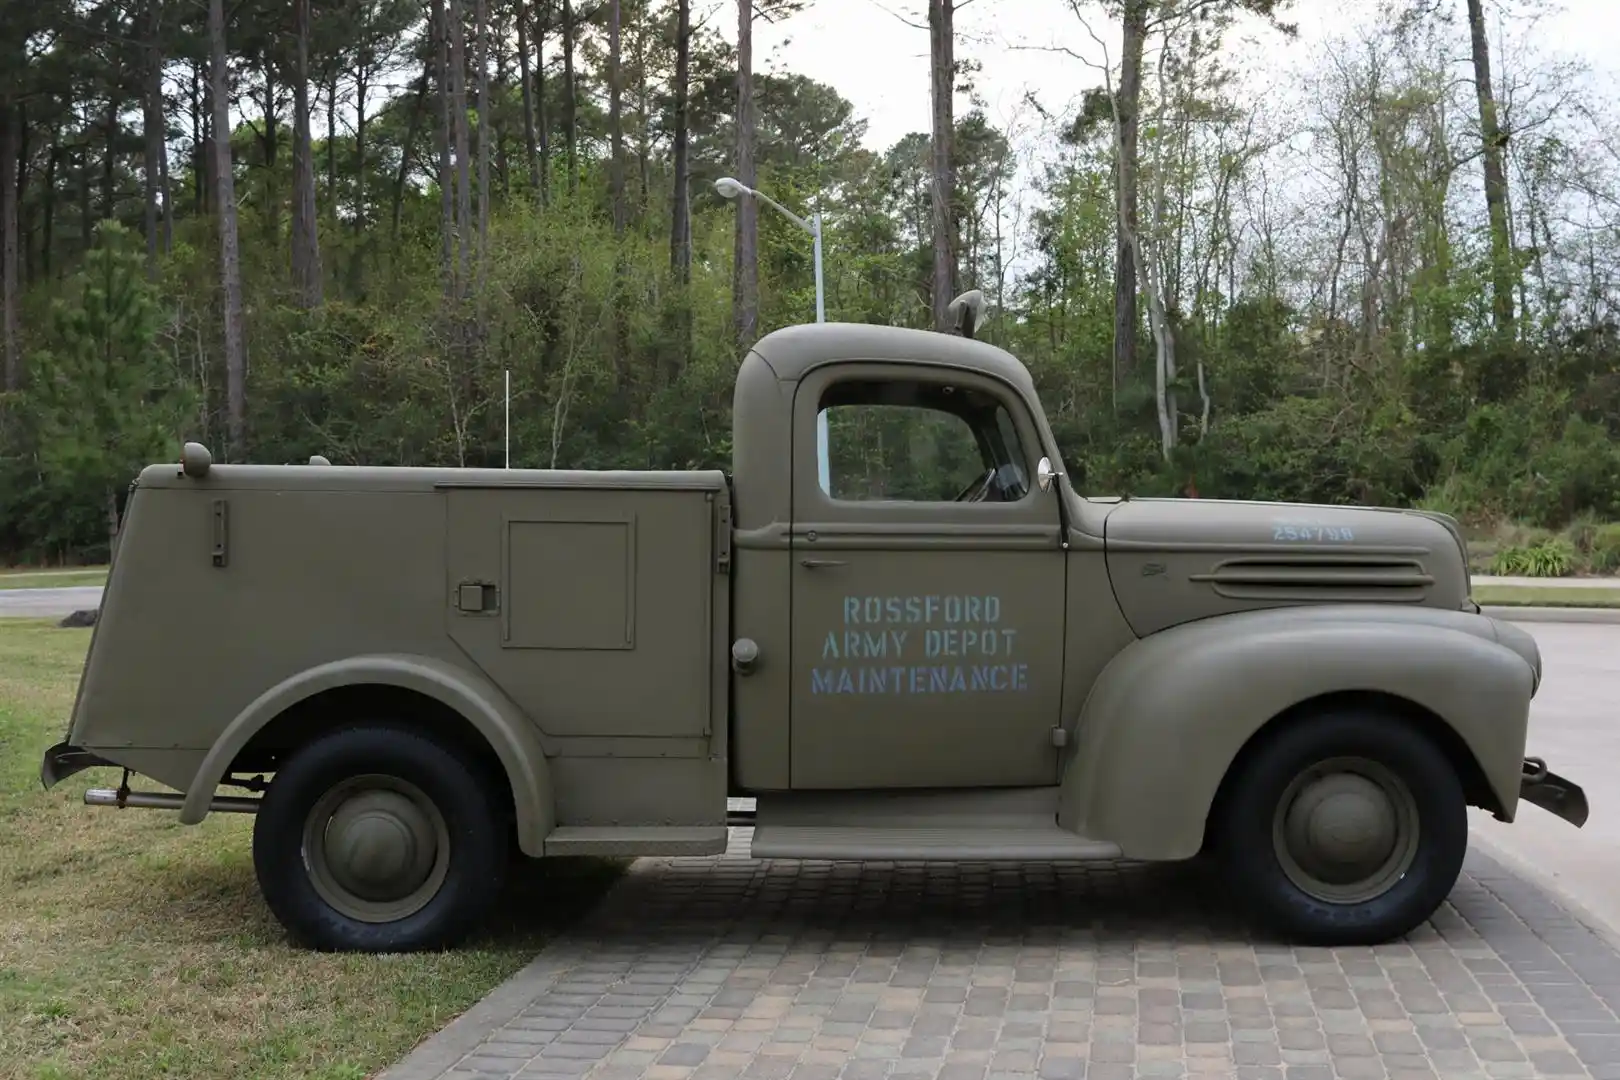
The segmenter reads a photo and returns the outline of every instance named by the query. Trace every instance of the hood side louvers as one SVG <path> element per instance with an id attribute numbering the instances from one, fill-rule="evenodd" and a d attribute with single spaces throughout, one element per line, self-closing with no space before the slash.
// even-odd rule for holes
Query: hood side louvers
<path id="1" fill-rule="evenodd" d="M 1210 572 L 1190 575 L 1191 582 L 1209 584 L 1218 595 L 1236 600 L 1273 601 L 1343 601 L 1422 602 L 1436 581 L 1416 559 L 1293 556 L 1288 558 L 1236 558 L 1221 562 Z"/>

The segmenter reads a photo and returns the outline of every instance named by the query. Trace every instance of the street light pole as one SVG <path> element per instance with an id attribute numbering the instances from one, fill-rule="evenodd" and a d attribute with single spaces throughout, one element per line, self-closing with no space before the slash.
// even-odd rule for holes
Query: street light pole
<path id="1" fill-rule="evenodd" d="M 714 188 L 721 196 L 730 199 L 745 195 L 754 197 L 768 204 L 813 236 L 816 319 L 817 323 L 825 323 L 822 221 L 820 212 L 813 213 L 809 220 L 804 219 L 770 197 L 730 177 L 721 177 L 714 182 Z M 828 422 L 826 409 L 819 409 L 817 419 L 817 440 L 818 478 L 823 491 L 830 495 L 830 474 Z"/>

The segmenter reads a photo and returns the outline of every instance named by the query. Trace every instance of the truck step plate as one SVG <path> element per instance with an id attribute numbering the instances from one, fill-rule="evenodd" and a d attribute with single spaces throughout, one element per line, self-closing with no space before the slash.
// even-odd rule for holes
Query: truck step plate
<path id="1" fill-rule="evenodd" d="M 839 860 L 967 861 L 1089 861 L 1119 858 L 1122 852 L 1114 843 L 1091 840 L 1053 826 L 1015 828 L 1001 827 L 962 828 L 762 825 L 755 829 L 750 850 L 752 857 Z"/>

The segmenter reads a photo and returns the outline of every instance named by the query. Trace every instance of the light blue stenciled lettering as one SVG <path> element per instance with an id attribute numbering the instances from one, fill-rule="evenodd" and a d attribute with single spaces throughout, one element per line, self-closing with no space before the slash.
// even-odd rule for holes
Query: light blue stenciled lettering
<path id="1" fill-rule="evenodd" d="M 841 599 L 842 631 L 828 630 L 821 647 L 822 666 L 811 669 L 811 694 L 896 695 L 933 695 L 1024 693 L 1031 689 L 1028 664 L 1015 661 L 1016 628 L 997 625 L 1003 614 L 999 595 L 930 595 L 846 596 Z M 895 627 L 923 625 L 919 649 L 911 645 L 910 630 Z"/>

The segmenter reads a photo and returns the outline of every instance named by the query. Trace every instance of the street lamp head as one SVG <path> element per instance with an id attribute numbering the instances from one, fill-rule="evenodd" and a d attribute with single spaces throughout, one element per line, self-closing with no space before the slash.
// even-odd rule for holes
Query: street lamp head
<path id="1" fill-rule="evenodd" d="M 751 193 L 750 189 L 732 177 L 722 177 L 714 181 L 714 188 L 724 198 L 733 199 L 745 194 Z"/>

